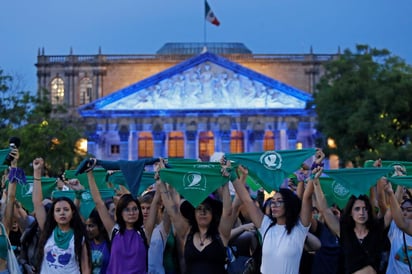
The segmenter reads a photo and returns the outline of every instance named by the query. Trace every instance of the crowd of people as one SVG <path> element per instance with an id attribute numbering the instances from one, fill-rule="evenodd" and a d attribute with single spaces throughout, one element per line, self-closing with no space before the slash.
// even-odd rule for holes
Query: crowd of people
<path id="1" fill-rule="evenodd" d="M 221 176 L 227 178 L 226 183 L 208 196 L 200 204 L 195 206 L 159 175 L 162 169 L 170 168 L 162 158 L 157 158 L 128 162 L 110 162 L 89 158 L 80 164 L 76 173 L 87 173 L 88 188 L 96 206 L 86 218 L 80 213 L 79 200 L 61 195 L 55 198 L 43 197 L 42 186 L 42 176 L 44 172 L 44 160 L 38 157 L 32 161 L 33 173 L 33 212 L 28 212 L 16 198 L 16 183 L 23 183 L 15 175 L 22 171 L 18 166 L 19 152 L 15 147 L 10 153 L 14 157 L 2 178 L 2 184 L 8 183 L 2 194 L 0 232 L 0 274 L 45 273 L 148 274 L 274 273 L 302 274 L 335 273 L 412 273 L 412 197 L 406 188 L 399 185 L 394 191 L 387 177 L 381 177 L 371 191 L 374 195 L 351 196 L 344 209 L 328 204 L 320 183 L 323 172 L 323 153 L 318 149 L 310 168 L 306 165 L 287 178 L 281 188 L 266 199 L 263 191 L 252 192 L 246 183 L 250 172 L 247 167 L 221 159 Z M 92 170 L 97 166 L 102 166 L 109 170 L 133 170 L 133 174 L 125 174 L 126 179 L 135 183 L 147 165 L 153 167 L 155 183 L 141 195 L 125 191 L 109 199 L 103 199 Z M 83 187 L 77 179 L 67 182 L 61 177 L 56 179 L 56 188 L 78 190 Z M 379 159 L 374 166 L 380 167 Z"/>

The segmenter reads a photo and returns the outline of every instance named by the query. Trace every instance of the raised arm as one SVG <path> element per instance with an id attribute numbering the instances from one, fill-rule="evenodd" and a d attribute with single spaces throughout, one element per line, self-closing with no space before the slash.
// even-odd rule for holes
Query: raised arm
<path id="1" fill-rule="evenodd" d="M 112 218 L 105 204 L 97 187 L 94 176 L 92 170 L 91 170 L 87 172 L 87 176 L 90 190 L 94 202 L 96 206 L 96 210 L 97 210 L 104 226 L 107 232 L 111 235 L 112 230 L 115 224 L 115 222 Z"/>
<path id="2" fill-rule="evenodd" d="M 312 195 L 314 190 L 313 181 L 314 180 L 318 180 L 318 176 L 316 179 L 316 177 L 313 179 L 309 179 L 302 197 L 302 202 L 300 215 L 300 219 L 302 223 L 305 227 L 309 226 L 311 224 L 312 216 Z"/>
<path id="3" fill-rule="evenodd" d="M 3 223 L 7 233 L 9 233 L 10 230 L 12 225 L 12 221 L 14 213 L 14 206 L 15 198 L 16 186 L 17 182 L 9 182 L 7 194 L 7 201 L 5 205 L 6 207 L 5 214 L 3 218 Z"/>
<path id="4" fill-rule="evenodd" d="M 232 203 L 229 190 L 228 183 L 226 183 L 221 189 L 221 194 L 223 205 L 222 215 L 221 216 L 219 226 L 219 230 L 222 241 L 225 246 L 227 245 L 230 239 L 231 230 L 233 225 L 232 216 L 233 215 L 232 210 Z"/>
<path id="5" fill-rule="evenodd" d="M 389 198 L 390 208 L 393 219 L 398 227 L 407 234 L 412 235 L 412 224 L 411 220 L 408 219 L 403 217 L 403 214 L 396 196 L 395 195 L 393 191 L 392 187 L 390 183 L 385 184 L 385 191 Z"/>
<path id="6" fill-rule="evenodd" d="M 149 215 L 145 223 L 145 232 L 148 242 L 150 243 L 151 238 L 154 227 L 155 227 L 159 209 L 160 205 L 160 194 L 158 190 L 156 189 L 150 208 Z"/>
<path id="7" fill-rule="evenodd" d="M 42 203 L 43 197 L 41 183 L 42 170 L 44 166 L 44 160 L 41 158 L 37 158 L 32 161 L 33 170 L 33 189 L 32 198 L 34 209 L 35 216 L 39 225 L 40 229 L 43 230 L 45 221 L 46 219 L 46 211 Z"/>
<path id="8" fill-rule="evenodd" d="M 3 223 L 7 232 L 7 234 L 10 230 L 12 225 L 12 221 L 14 214 L 14 206 L 16 199 L 16 188 L 17 180 L 13 180 L 16 178 L 15 177 L 11 178 L 11 180 L 9 176 L 10 181 L 9 182 L 7 194 L 7 198 L 5 214 L 3 219 Z M 11 173 L 14 168 L 14 172 L 17 172 L 18 166 L 19 152 L 17 148 L 13 148 L 15 149 L 12 149 L 11 154 L 13 157 L 13 161 L 12 159 L 10 167 L 11 171 L 10 170 Z"/>
<path id="9" fill-rule="evenodd" d="M 333 214 L 332 210 L 328 207 L 327 202 L 322 189 L 318 178 L 317 180 L 313 180 L 314 191 L 318 207 L 319 212 L 323 215 L 324 218 L 326 223 L 333 233 L 339 237 L 340 237 L 340 222 L 338 218 Z"/>
<path id="10" fill-rule="evenodd" d="M 169 184 L 170 192 L 167 185 L 158 178 L 156 182 L 156 190 L 160 192 L 161 198 L 166 211 L 169 216 L 177 234 L 180 239 L 184 241 L 190 227 L 188 221 L 181 215 L 178 202 L 177 204 L 173 194 L 174 190 Z"/>
<path id="11" fill-rule="evenodd" d="M 238 166 L 238 170 L 240 173 L 240 178 L 231 178 L 232 182 L 237 194 L 245 207 L 252 221 L 257 228 L 260 228 L 264 215 L 262 211 L 260 209 L 254 202 L 251 197 L 245 185 L 247 176 L 248 174 L 248 169 L 245 167 L 241 165 Z"/>

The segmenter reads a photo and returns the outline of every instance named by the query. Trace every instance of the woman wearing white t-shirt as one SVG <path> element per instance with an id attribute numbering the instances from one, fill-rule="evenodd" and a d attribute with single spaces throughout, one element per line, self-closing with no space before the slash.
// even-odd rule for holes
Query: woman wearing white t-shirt
<path id="1" fill-rule="evenodd" d="M 54 199 L 51 207 L 47 213 L 42 203 L 41 174 L 44 164 L 43 158 L 36 158 L 33 162 L 33 177 L 34 181 L 33 192 L 33 202 L 35 215 L 41 231 L 41 235 L 39 241 L 39 247 L 44 247 L 39 249 L 39 259 L 41 267 L 38 273 L 47 274 L 84 274 L 91 273 L 91 264 L 89 256 L 89 247 L 86 238 L 86 231 L 78 210 L 71 199 L 65 197 L 61 197 Z"/>
<path id="2" fill-rule="evenodd" d="M 273 273 L 283 273 L 298 274 L 300 261 L 305 241 L 309 228 L 312 215 L 312 203 L 313 181 L 309 179 L 301 201 L 290 189 L 280 189 L 274 196 L 272 202 L 272 220 L 261 211 L 255 204 L 251 198 L 244 184 L 244 179 L 248 176 L 241 176 L 241 179 L 234 180 L 233 184 L 238 195 L 242 201 L 251 217 L 252 221 L 259 230 L 262 236 L 263 243 L 262 250 L 262 262 L 260 271 L 264 274 Z M 321 174 L 323 169 L 318 167 L 313 180 L 317 180 Z M 244 174 L 248 175 L 248 171 L 244 166 L 239 166 L 239 171 Z"/>

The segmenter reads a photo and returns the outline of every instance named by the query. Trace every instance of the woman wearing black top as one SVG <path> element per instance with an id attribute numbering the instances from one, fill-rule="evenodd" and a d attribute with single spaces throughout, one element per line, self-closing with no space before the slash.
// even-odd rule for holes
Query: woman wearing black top
<path id="1" fill-rule="evenodd" d="M 340 220 L 333 213 L 327 205 L 324 195 L 319 183 L 317 181 L 314 185 L 316 198 L 318 203 L 319 210 L 324 217 L 326 223 L 331 230 L 340 240 L 344 254 L 345 260 L 345 273 L 370 274 L 377 273 L 381 257 L 382 245 L 386 236 L 384 231 L 389 223 L 385 218 L 376 219 L 372 206 L 368 196 L 364 195 L 357 197 L 352 195 L 348 201 Z"/>
<path id="2" fill-rule="evenodd" d="M 233 223 L 233 218 L 231 218 L 231 200 L 228 185 L 226 184 L 222 187 L 220 192 L 221 200 L 218 200 L 210 196 L 195 208 L 187 201 L 183 201 L 178 207 L 180 201 L 176 201 L 176 195 L 172 195 L 173 191 L 172 187 L 167 188 L 166 184 L 159 179 L 156 184 L 157 191 L 160 191 L 163 203 L 171 219 L 176 231 L 178 239 L 182 244 L 183 252 L 185 260 L 185 270 L 181 273 L 194 274 L 213 274 L 227 273 L 225 269 L 226 259 L 226 248 L 228 244 Z"/>

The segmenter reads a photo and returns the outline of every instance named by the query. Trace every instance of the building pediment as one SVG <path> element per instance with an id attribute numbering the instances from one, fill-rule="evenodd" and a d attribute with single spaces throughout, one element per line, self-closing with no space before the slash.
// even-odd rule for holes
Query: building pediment
<path id="1" fill-rule="evenodd" d="M 227 111 L 265 113 L 270 112 L 274 113 L 301 114 L 305 111 L 307 103 L 312 100 L 312 96 L 308 93 L 300 90 L 242 66 L 220 56 L 207 52 L 189 59 L 177 65 L 79 108 L 79 113 L 84 117 L 107 116 L 150 115 L 155 115 L 160 112 L 164 114 L 170 112 L 206 112 Z"/>

